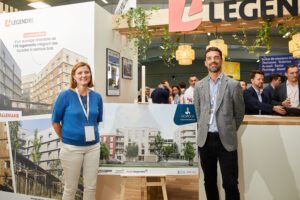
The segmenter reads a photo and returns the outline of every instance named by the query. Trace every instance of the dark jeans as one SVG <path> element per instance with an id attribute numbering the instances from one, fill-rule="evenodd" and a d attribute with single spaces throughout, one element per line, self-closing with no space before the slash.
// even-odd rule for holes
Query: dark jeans
<path id="1" fill-rule="evenodd" d="M 198 149 L 201 161 L 201 166 L 203 170 L 204 174 L 204 183 L 207 199 L 208 200 L 219 200 L 219 196 L 217 184 L 217 162 L 219 161 L 222 177 L 223 187 L 225 191 L 226 200 L 239 200 L 240 196 L 238 186 L 238 164 L 237 151 L 233 151 L 229 152 L 225 149 L 220 140 L 218 133 L 208 133 L 207 139 L 205 145 L 202 147 L 198 147 Z"/>

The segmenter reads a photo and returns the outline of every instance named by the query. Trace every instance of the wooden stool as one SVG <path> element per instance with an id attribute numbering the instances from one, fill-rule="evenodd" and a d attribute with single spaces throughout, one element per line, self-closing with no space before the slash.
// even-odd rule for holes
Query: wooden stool
<path id="1" fill-rule="evenodd" d="M 127 174 L 121 174 L 122 181 L 121 184 L 121 200 L 125 200 L 125 193 L 127 178 L 130 177 L 140 177 L 142 180 L 141 189 L 142 187 L 141 198 L 141 199 L 146 200 L 147 200 L 148 195 L 147 190 L 148 187 L 159 186 L 161 186 L 163 195 L 163 200 L 168 200 L 166 188 L 166 175 L 164 174 L 147 174 L 143 175 Z M 157 178 L 161 181 L 149 182 L 148 182 L 147 178 L 150 178 L 148 177 Z"/>

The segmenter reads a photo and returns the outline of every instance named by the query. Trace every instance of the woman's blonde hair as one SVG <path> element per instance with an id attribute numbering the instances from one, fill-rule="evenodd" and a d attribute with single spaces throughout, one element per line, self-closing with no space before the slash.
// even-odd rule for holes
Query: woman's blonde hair
<path id="1" fill-rule="evenodd" d="M 90 82 L 89 82 L 88 86 L 89 88 L 94 87 L 93 81 L 92 78 L 92 74 L 91 69 L 89 65 L 90 64 L 88 64 L 84 62 L 79 62 L 75 64 L 72 69 L 71 72 L 70 84 L 70 88 L 74 88 L 73 89 L 77 87 L 77 84 L 73 77 L 74 76 L 77 69 L 81 67 L 87 66 L 90 72 L 91 76 Z"/>

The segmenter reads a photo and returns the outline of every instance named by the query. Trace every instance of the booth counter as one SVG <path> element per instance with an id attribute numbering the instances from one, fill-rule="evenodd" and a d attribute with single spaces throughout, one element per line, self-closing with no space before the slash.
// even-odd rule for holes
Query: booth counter
<path id="1" fill-rule="evenodd" d="M 296 200 L 300 200 L 300 161 L 299 157 L 300 143 L 300 117 L 263 116 L 252 116 L 246 115 L 242 124 L 238 132 L 238 146 L 239 168 L 239 184 L 241 199 L 252 200 L 281 200 L 285 199 Z M 203 184 L 203 177 L 200 173 L 200 195 L 199 199 L 206 199 Z M 220 191 L 223 200 L 225 199 L 223 190 Z M 219 175 L 219 188 L 221 188 L 221 179 Z"/>

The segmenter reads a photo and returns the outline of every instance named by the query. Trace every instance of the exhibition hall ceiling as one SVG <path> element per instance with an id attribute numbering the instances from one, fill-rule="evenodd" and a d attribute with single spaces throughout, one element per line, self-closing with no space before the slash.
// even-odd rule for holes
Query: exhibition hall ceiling
<path id="1" fill-rule="evenodd" d="M 219 33 L 218 36 L 221 36 L 225 41 L 228 44 L 230 52 L 236 52 L 232 57 L 238 58 L 245 57 L 241 54 L 243 54 L 250 59 L 254 59 L 257 57 L 254 55 L 248 55 L 246 51 L 237 41 L 233 39 L 232 35 L 238 34 L 242 34 L 240 30 L 237 30 L 237 32 L 227 32 Z M 196 51 L 201 52 L 201 53 L 196 54 L 201 57 L 209 41 L 216 38 L 213 32 L 209 35 L 205 33 L 190 35 L 185 35 L 184 42 L 182 38 L 181 42 L 191 43 Z M 275 53 L 276 54 L 288 53 L 288 39 L 285 39 L 280 36 L 275 28 L 272 27 L 270 37 L 271 35 L 272 50 L 271 54 Z M 168 8 L 168 4 L 169 0 L 137 0 L 137 7 L 142 7 L 146 9 L 153 6 L 157 6 L 162 9 Z M 11 6 L 20 10 L 29 10 L 34 9 L 26 5 L 32 2 L 36 2 L 38 0 L 0 0 L 0 2 Z M 93 0 L 46 0 L 42 1 L 52 6 L 58 6 L 78 3 L 89 2 Z M 111 13 L 114 13 L 119 0 L 106 0 L 108 3 L 104 3 L 105 0 L 99 0 L 95 0 L 96 3 L 104 8 Z M 160 47 L 162 43 L 160 37 L 156 37 L 153 41 L 150 47 L 150 57 L 159 57 L 160 53 Z M 246 32 L 249 40 L 254 41 L 258 30 L 247 30 Z M 202 4 L 206 4 L 212 2 L 217 3 L 221 3 L 229 0 L 204 0 Z M 186 5 L 189 6 L 192 0 L 186 0 Z M 300 31 L 299 26 L 297 31 Z M 236 0 L 241 1 L 243 0 Z M 264 51 L 264 49 L 261 50 Z"/>
<path id="2" fill-rule="evenodd" d="M 6 4 L 14 7 L 20 10 L 28 10 L 33 9 L 26 4 L 30 3 L 38 1 L 39 0 L 0 0 L 0 2 L 2 2 Z M 137 6 L 147 8 L 153 6 L 157 6 L 161 8 L 167 8 L 168 6 L 168 1 L 170 0 L 137 0 Z M 41 0 L 44 2 L 52 6 L 58 6 L 77 3 L 88 2 L 93 0 Z M 104 3 L 105 0 L 95 0 L 96 3 L 102 6 L 108 10 L 110 12 L 114 12 L 115 9 L 117 4 L 118 4 L 119 0 L 106 0 L 108 4 Z M 210 2 L 221 3 L 229 0 L 204 0 L 202 4 L 206 4 Z M 191 3 L 191 0 L 186 0 L 186 3 L 189 4 Z M 236 0 L 239 1 L 243 1 L 241 0 Z"/>

